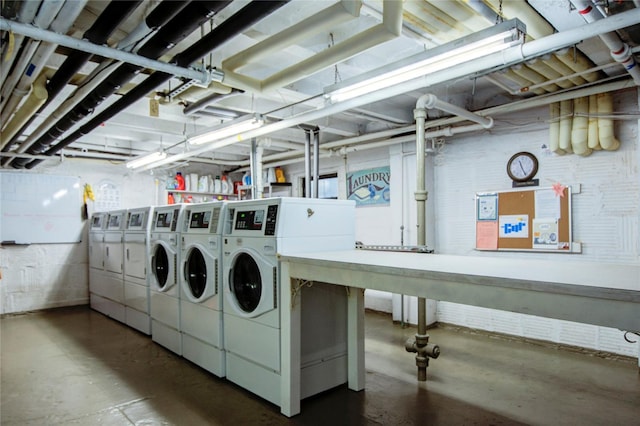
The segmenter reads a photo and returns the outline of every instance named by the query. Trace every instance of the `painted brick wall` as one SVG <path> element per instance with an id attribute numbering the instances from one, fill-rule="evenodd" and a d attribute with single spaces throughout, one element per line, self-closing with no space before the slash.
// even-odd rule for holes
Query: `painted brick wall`
<path id="1" fill-rule="evenodd" d="M 25 246 L 7 246 L 0 248 L 0 268 L 2 272 L 0 283 L 0 314 L 19 312 L 88 303 L 88 266 L 86 237 L 77 244 L 36 244 Z M 66 159 L 64 162 L 45 167 L 38 168 L 37 173 L 73 176 L 79 176 L 81 184 L 89 183 L 98 196 L 98 188 L 100 184 L 108 183 L 118 189 L 120 209 L 154 204 L 156 197 L 156 186 L 152 176 L 141 174 L 128 174 L 124 166 L 95 162 Z M 101 200 L 96 200 L 96 204 L 89 202 L 89 213 L 93 212 L 96 205 L 101 205 Z"/>

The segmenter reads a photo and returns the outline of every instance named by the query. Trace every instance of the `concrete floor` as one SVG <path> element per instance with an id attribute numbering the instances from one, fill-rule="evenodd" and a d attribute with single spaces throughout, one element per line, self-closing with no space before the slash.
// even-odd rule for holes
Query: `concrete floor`
<path id="1" fill-rule="evenodd" d="M 528 424 L 551 425 L 640 425 L 640 376 L 635 359 L 606 359 L 453 328 L 430 329 L 431 340 L 442 347 L 442 357 L 431 361 L 427 382 L 416 382 L 413 355 L 405 352 L 403 344 L 416 330 L 391 323 L 389 316 L 376 313 L 366 314 L 366 389 L 361 392 L 349 391 L 345 385 L 302 401 L 302 414 L 289 419 L 279 414 L 279 408 L 222 379 L 217 378 L 152 342 L 149 338 L 84 306 L 4 317 L 1 321 L 1 387 L 0 424 L 5 425 L 326 425 L 471 425 Z"/>

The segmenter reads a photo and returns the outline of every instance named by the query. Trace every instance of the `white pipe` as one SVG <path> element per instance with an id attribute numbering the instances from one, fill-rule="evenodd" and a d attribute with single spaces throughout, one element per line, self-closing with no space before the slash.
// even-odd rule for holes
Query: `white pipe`
<path id="1" fill-rule="evenodd" d="M 612 151 L 618 149 L 621 143 L 615 138 L 614 133 L 613 120 L 606 118 L 599 118 L 598 120 L 599 140 L 601 147 L 606 150 Z M 610 93 L 602 93 L 597 95 L 597 99 L 598 115 L 610 115 L 613 110 L 613 101 Z"/>
<path id="2" fill-rule="evenodd" d="M 127 52 L 91 43 L 86 41 L 40 29 L 2 18 L 0 18 L 0 30 L 11 31 L 21 34 L 34 39 L 50 42 L 74 49 L 116 60 L 176 76 L 195 80 L 207 84 L 213 79 L 221 82 L 222 77 L 219 73 L 213 76 L 207 71 L 198 71 L 185 68 L 154 60 Z"/>
<path id="3" fill-rule="evenodd" d="M 5 82 L 8 74 L 11 69 L 19 51 L 24 38 L 24 36 L 20 34 L 12 34 L 13 40 L 11 44 L 6 46 L 0 59 L 3 66 L 0 67 L 0 81 Z M 23 23 L 31 24 L 36 15 L 41 3 L 41 0 L 34 0 L 32 1 L 27 1 L 23 2 L 19 13 L 18 14 L 18 20 Z"/>
<path id="4" fill-rule="evenodd" d="M 49 115 L 27 138 L 19 147 L 17 152 L 21 153 L 26 152 L 29 147 L 45 133 L 61 118 L 77 105 L 88 93 L 92 91 L 103 81 L 109 76 L 112 71 L 112 67 L 119 65 L 119 62 L 112 62 L 109 66 L 105 68 L 91 80 L 76 89 L 70 97 L 68 98 Z"/>
<path id="5" fill-rule="evenodd" d="M 492 128 L 494 123 L 492 117 L 485 117 L 478 115 L 452 104 L 442 101 L 432 94 L 427 94 L 420 96 L 416 103 L 416 109 L 438 109 L 458 116 L 482 125 L 486 128 Z"/>
<path id="6" fill-rule="evenodd" d="M 635 81 L 636 85 L 640 85 L 640 70 L 627 44 L 622 42 L 619 37 L 615 32 L 610 32 L 599 35 L 601 39 L 610 50 L 614 60 L 622 64 Z M 589 23 L 604 19 L 604 17 L 594 9 L 592 2 L 587 0 L 570 0 L 587 23 Z"/>
<path id="7" fill-rule="evenodd" d="M 0 133 L 0 149 L 4 148 L 22 127 L 38 110 L 46 101 L 48 97 L 48 94 L 46 88 L 47 77 L 43 72 L 38 79 L 33 84 L 33 88 L 29 96 L 4 129 Z"/>
<path id="8" fill-rule="evenodd" d="M 597 102 L 597 96 L 595 95 L 588 96 L 589 102 L 588 134 L 588 148 L 595 150 L 600 150 L 602 149 L 600 145 L 598 132 L 598 120 L 596 117 L 598 111 Z"/>
<path id="9" fill-rule="evenodd" d="M 565 151 L 561 149 L 559 141 L 560 137 L 560 102 L 556 102 L 549 105 L 550 110 L 549 131 L 549 143 L 550 151 L 558 155 L 564 155 Z"/>
<path id="10" fill-rule="evenodd" d="M 573 109 L 574 113 L 571 134 L 571 144 L 573 152 L 578 155 L 587 156 L 591 154 L 593 150 L 588 147 L 588 119 L 587 115 L 589 110 L 588 97 L 581 97 L 573 100 Z"/>
<path id="11" fill-rule="evenodd" d="M 573 111 L 573 104 L 572 100 L 564 100 L 560 102 L 560 125 L 559 144 L 559 148 L 566 153 L 572 153 L 571 140 L 572 119 Z"/>
<path id="12" fill-rule="evenodd" d="M 512 65 L 581 41 L 598 35 L 602 33 L 633 25 L 640 21 L 640 9 L 633 9 L 613 16 L 560 33 L 556 33 L 541 39 L 536 40 L 493 54 L 469 62 L 463 66 L 436 72 L 420 78 L 388 88 L 376 91 L 336 104 L 332 104 L 322 108 L 297 114 L 277 122 L 268 124 L 258 129 L 247 132 L 244 136 L 245 140 L 254 137 L 262 136 L 307 122 L 312 122 L 340 112 L 427 87 L 447 81 L 452 81 L 479 72 L 505 65 Z M 204 145 L 187 153 L 177 154 L 152 165 L 148 169 L 178 161 L 204 153 L 212 150 L 212 145 L 216 148 L 237 142 L 235 137 L 209 145 Z M 628 82 L 620 82 L 609 85 L 596 86 L 588 89 L 596 93 L 603 88 L 610 88 L 614 90 L 629 87 Z M 509 110 L 512 110 L 516 102 L 508 105 Z M 545 101 L 542 105 L 555 101 Z"/>
<path id="13" fill-rule="evenodd" d="M 57 47 L 55 44 L 46 42 L 40 43 L 32 57 L 27 69 L 25 70 L 6 103 L 0 115 L 0 123 L 6 123 L 14 112 L 19 103 L 23 100 L 23 93 L 29 90 L 33 82 L 40 74 L 44 66 Z M 61 7 L 59 12 L 49 27 L 50 30 L 57 33 L 66 33 L 79 15 L 85 5 L 87 0 L 79 1 L 67 1 L 64 5 L 60 2 Z"/>
<path id="14" fill-rule="evenodd" d="M 265 183 L 263 179 L 263 155 L 264 149 L 261 143 L 258 143 L 255 150 L 255 175 L 253 175 L 252 184 L 255 180 L 253 196 L 254 199 L 262 199 Z"/>
<path id="15" fill-rule="evenodd" d="M 32 80 L 21 87 L 17 87 L 19 80 L 25 75 L 30 75 L 36 71 L 34 68 L 38 64 L 34 64 L 32 59 L 36 53 L 40 45 L 39 41 L 30 40 L 27 45 L 28 47 L 23 49 L 23 53 L 13 72 L 4 83 L 2 93 L 3 98 L 0 104 L 3 114 L 0 118 L 0 122 L 6 122 L 19 102 L 28 92 Z M 34 27 L 45 29 L 49 27 L 64 4 L 64 0 L 44 0 L 34 20 Z M 11 110 L 6 113 L 6 106 L 9 100 L 11 100 L 12 106 Z M 37 77 L 37 73 L 33 78 Z"/>

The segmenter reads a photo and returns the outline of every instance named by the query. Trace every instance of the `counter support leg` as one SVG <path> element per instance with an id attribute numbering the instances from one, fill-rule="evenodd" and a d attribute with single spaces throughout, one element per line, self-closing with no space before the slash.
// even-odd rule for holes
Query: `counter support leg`
<path id="1" fill-rule="evenodd" d="M 348 385 L 350 390 L 359 391 L 364 389 L 365 373 L 364 346 L 364 289 L 349 287 L 348 313 Z"/>
<path id="2" fill-rule="evenodd" d="M 281 413 L 289 417 L 300 413 L 301 359 L 301 298 L 299 292 L 295 297 L 292 289 L 296 287 L 297 280 L 290 278 L 288 262 L 281 262 L 281 299 L 281 398 Z"/>

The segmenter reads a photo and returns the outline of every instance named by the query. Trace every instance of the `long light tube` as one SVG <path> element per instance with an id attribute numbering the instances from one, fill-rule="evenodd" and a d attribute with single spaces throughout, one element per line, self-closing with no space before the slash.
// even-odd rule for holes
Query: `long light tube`
<path id="1" fill-rule="evenodd" d="M 139 168 L 164 159 L 167 157 L 167 153 L 163 151 L 155 152 L 145 155 L 136 158 L 126 162 L 126 167 L 132 169 Z"/>
<path id="2" fill-rule="evenodd" d="M 325 91 L 325 97 L 329 99 L 332 104 L 357 97 L 373 91 L 379 90 L 421 77 L 425 75 L 459 65 L 508 48 L 523 43 L 525 27 L 519 20 L 513 19 L 427 51 L 414 56 L 393 65 L 380 68 L 364 74 L 359 80 L 350 84 L 349 81 L 328 87 Z"/>
<path id="3" fill-rule="evenodd" d="M 216 141 L 233 136 L 237 136 L 238 140 L 242 140 L 242 133 L 259 128 L 264 125 L 265 122 L 263 117 L 257 114 L 250 114 L 212 128 L 201 134 L 189 137 L 189 143 L 193 145 L 199 145 Z"/>

